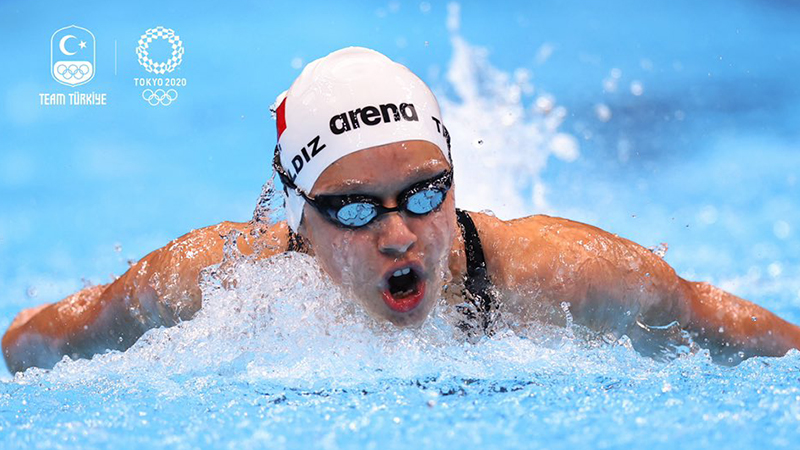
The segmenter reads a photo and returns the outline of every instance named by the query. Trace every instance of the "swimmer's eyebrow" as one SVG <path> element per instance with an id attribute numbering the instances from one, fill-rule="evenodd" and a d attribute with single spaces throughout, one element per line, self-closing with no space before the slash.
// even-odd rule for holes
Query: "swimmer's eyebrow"
<path id="1" fill-rule="evenodd" d="M 370 181 L 351 179 L 335 183 L 327 187 L 324 192 L 319 193 L 316 195 L 324 195 L 333 196 L 358 194 L 379 197 L 384 193 L 377 189 L 374 183 Z M 414 169 L 406 179 L 406 182 L 399 186 L 393 194 L 394 195 L 421 181 L 433 178 L 442 173 L 445 169 L 428 166 L 423 166 Z"/>

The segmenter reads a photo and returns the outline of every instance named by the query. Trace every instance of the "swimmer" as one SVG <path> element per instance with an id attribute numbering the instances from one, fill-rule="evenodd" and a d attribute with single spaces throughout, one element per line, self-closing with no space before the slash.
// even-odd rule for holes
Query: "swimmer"
<path id="1" fill-rule="evenodd" d="M 689 336 L 721 363 L 736 363 L 752 355 L 781 356 L 800 345 L 800 329 L 756 305 L 709 284 L 682 279 L 661 257 L 633 242 L 584 223 L 543 215 L 504 221 L 490 215 L 457 210 L 449 138 L 436 100 L 429 88 L 408 69 L 377 52 L 362 48 L 346 48 L 310 63 L 276 103 L 278 139 L 273 166 L 284 187 L 286 221 L 271 225 L 259 220 L 243 223 L 226 222 L 191 232 L 148 254 L 112 283 L 88 287 L 59 302 L 24 310 L 16 317 L 2 339 L 3 356 L 11 373 L 35 366 L 49 369 L 65 355 L 83 359 L 108 350 L 126 350 L 147 330 L 191 319 L 201 307 L 200 270 L 223 261 L 226 235 L 241 233 L 235 245 L 250 258 L 267 258 L 290 250 L 311 254 L 333 282 L 346 289 L 371 317 L 402 327 L 419 327 L 439 302 L 451 303 L 463 316 L 453 329 L 469 338 L 491 335 L 503 322 L 520 329 L 535 322 L 565 325 L 568 310 L 574 323 L 601 336 L 629 336 L 634 349 L 655 357 L 675 333 Z"/>

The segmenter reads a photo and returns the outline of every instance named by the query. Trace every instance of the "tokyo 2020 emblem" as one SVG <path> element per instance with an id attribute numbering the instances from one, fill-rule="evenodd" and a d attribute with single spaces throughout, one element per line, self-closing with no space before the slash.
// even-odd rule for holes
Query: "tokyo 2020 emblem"
<path id="1" fill-rule="evenodd" d="M 146 88 L 141 92 L 141 97 L 151 106 L 169 106 L 174 104 L 178 97 L 179 90 L 187 85 L 186 78 L 169 75 L 177 69 L 182 63 L 185 50 L 182 40 L 173 29 L 158 26 L 147 30 L 140 38 L 136 50 L 139 64 L 152 76 L 134 78 L 134 84 L 138 87 Z"/>
<path id="2" fill-rule="evenodd" d="M 56 31 L 51 38 L 51 74 L 56 81 L 67 86 L 78 86 L 89 82 L 95 76 L 95 37 L 89 30 L 75 25 L 70 25 Z"/>
<path id="3" fill-rule="evenodd" d="M 160 26 L 149 29 L 140 37 L 136 51 L 140 65 L 144 67 L 147 72 L 158 74 L 162 74 L 172 72 L 181 64 L 184 51 L 183 43 L 174 30 Z M 170 57 L 163 61 L 154 61 L 151 57 L 149 48 L 151 43 L 159 39 L 164 39 L 171 45 L 171 52 Z"/>

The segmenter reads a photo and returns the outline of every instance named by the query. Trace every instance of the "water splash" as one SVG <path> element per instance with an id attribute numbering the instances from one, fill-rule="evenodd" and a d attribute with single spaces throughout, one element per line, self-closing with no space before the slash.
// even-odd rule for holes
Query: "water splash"
<path id="1" fill-rule="evenodd" d="M 276 188 L 275 180 L 276 176 L 274 170 L 270 177 L 263 186 L 258 198 L 256 206 L 253 213 L 252 221 L 255 223 L 261 223 L 269 225 L 275 224 L 286 219 L 284 205 L 284 198 L 280 188 Z"/>
<path id="2" fill-rule="evenodd" d="M 452 140 L 457 202 L 460 208 L 477 211 L 490 207 L 503 219 L 550 211 L 544 194 L 546 190 L 540 176 L 551 156 L 567 161 L 573 161 L 579 157 L 579 144 L 574 136 L 561 132 L 559 128 L 567 114 L 566 108 L 557 105 L 553 96 L 543 93 L 533 99 L 534 87 L 529 81 L 530 71 L 520 68 L 509 74 L 491 65 L 488 50 L 470 44 L 460 34 L 460 8 L 452 3 L 449 8 L 448 25 L 453 52 L 446 75 L 449 86 L 437 93 Z M 456 99 L 447 93 L 454 92 Z"/>
<path id="3" fill-rule="evenodd" d="M 581 327 L 534 327 L 524 334 L 505 329 L 472 345 L 454 334 L 453 311 L 441 304 L 421 328 L 399 330 L 371 319 L 320 270 L 313 258 L 295 252 L 260 261 L 240 259 L 231 251 L 236 262 L 227 273 L 229 283 L 203 283 L 204 307 L 194 319 L 170 328 L 151 329 L 127 352 L 112 352 L 87 360 L 63 360 L 51 371 L 33 369 L 0 386 L 0 409 L 17 412 L 15 422 L 36 424 L 32 429 L 60 439 L 78 439 L 87 446 L 101 445 L 111 438 L 161 449 L 177 442 L 192 447 L 234 441 L 244 446 L 263 446 L 273 438 L 305 447 L 329 438 L 332 447 L 352 446 L 367 439 L 399 439 L 410 430 L 431 437 L 446 424 L 474 424 L 482 429 L 476 434 L 455 434 L 446 442 L 469 446 L 493 436 L 506 444 L 511 437 L 541 433 L 546 441 L 569 432 L 576 420 L 589 420 L 589 426 L 624 427 L 626 439 L 649 438 L 661 427 L 679 429 L 687 419 L 720 407 L 718 399 L 738 399 L 726 407 L 744 418 L 758 420 L 771 406 L 790 407 L 797 389 L 783 374 L 793 373 L 800 358 L 798 351 L 778 360 L 754 358 L 731 370 L 713 364 L 707 351 L 688 354 L 667 364 L 639 356 L 625 336 L 609 344 L 580 337 Z M 21 426 L 9 436 L 9 442 L 22 443 L 33 432 Z M 585 427 L 575 439 L 586 444 L 604 431 L 587 432 Z M 507 420 L 510 416 L 526 426 L 509 437 Z M 738 421 L 718 417 L 713 426 L 740 426 Z M 614 433 L 606 433 L 606 441 L 622 443 Z M 608 424 L 609 410 L 615 412 L 615 422 Z M 737 408 L 744 397 L 751 408 Z M 791 437 L 784 428 L 777 436 Z M 101 426 L 103 433 L 90 431 Z"/>

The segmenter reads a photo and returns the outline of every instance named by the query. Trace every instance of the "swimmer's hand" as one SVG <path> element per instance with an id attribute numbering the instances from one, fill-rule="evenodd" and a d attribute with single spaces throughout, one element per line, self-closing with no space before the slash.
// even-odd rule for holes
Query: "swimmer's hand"
<path id="1" fill-rule="evenodd" d="M 199 284 L 200 272 L 205 267 L 222 262 L 225 237 L 232 232 L 242 233 L 237 242 L 238 250 L 247 256 L 257 251 L 257 257 L 264 258 L 283 251 L 286 247 L 288 230 L 284 222 L 268 227 L 256 224 L 224 222 L 218 225 L 192 231 L 144 257 L 113 283 L 88 287 L 57 303 L 26 309 L 16 317 L 2 338 L 2 348 L 7 366 L 12 373 L 22 371 L 30 367 L 50 368 L 66 355 L 75 358 L 87 358 L 108 350 L 126 350 L 148 329 L 163 326 L 170 326 L 193 317 L 203 304 Z"/>

